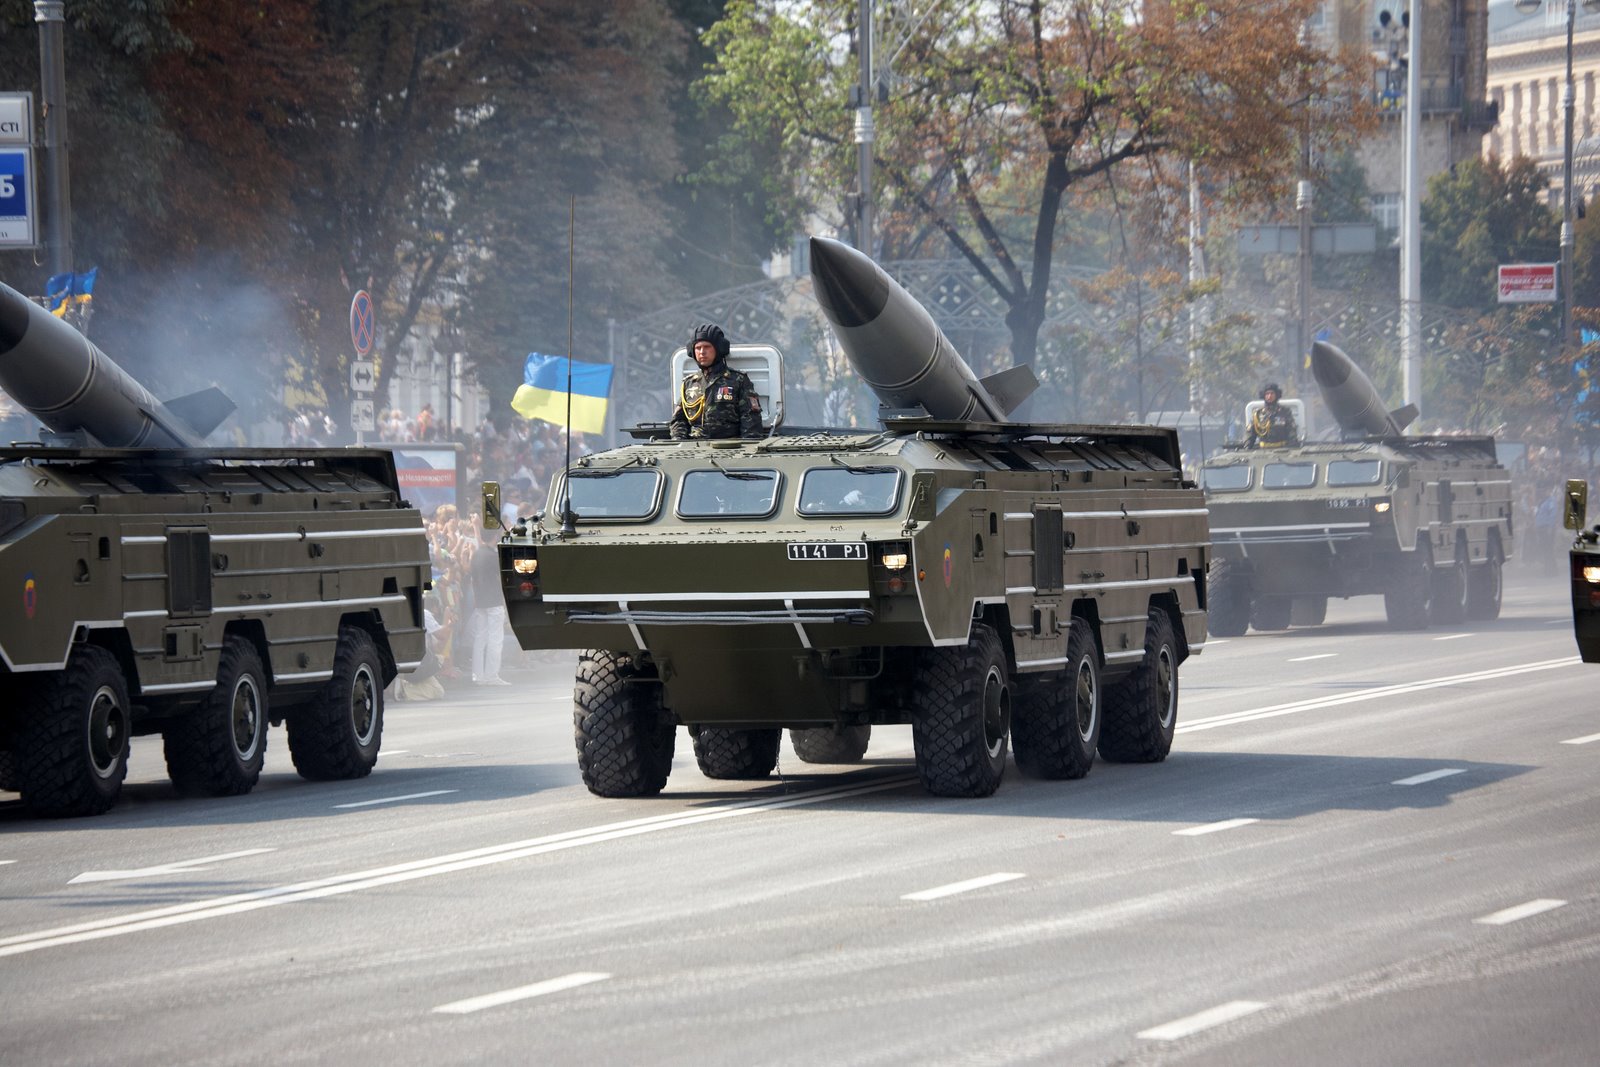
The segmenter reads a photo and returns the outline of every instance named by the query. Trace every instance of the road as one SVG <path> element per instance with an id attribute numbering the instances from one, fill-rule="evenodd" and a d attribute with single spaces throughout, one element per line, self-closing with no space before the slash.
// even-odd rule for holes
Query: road
<path id="1" fill-rule="evenodd" d="M 593 1063 L 708 1064 L 1594 1064 L 1600 1057 L 1600 668 L 1578 664 L 1561 580 L 1516 575 L 1497 622 L 1414 634 L 1388 633 L 1375 598 L 1333 603 L 1325 626 L 1216 642 L 1183 666 L 1179 733 L 1171 758 L 1156 766 L 1098 765 L 1082 782 L 1033 782 L 1011 769 L 995 797 L 970 801 L 929 798 L 915 785 L 908 728 L 880 728 L 863 765 L 818 769 L 785 756 L 772 783 L 712 783 L 698 773 L 685 735 L 665 795 L 641 801 L 597 800 L 580 785 L 571 748 L 569 663 L 556 658 L 503 689 L 453 691 L 444 701 L 390 705 L 380 767 L 366 781 L 313 784 L 297 779 L 276 731 L 260 786 L 243 799 L 180 800 L 165 782 L 158 740 L 138 740 L 123 803 L 103 818 L 48 823 L 27 819 L 11 793 L 0 797 L 0 1064 Z"/>

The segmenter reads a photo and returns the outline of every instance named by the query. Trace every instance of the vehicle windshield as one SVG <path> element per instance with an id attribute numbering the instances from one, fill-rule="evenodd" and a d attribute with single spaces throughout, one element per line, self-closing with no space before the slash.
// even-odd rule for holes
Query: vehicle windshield
<path id="1" fill-rule="evenodd" d="M 884 467 L 852 468 L 841 466 L 808 469 L 803 476 L 799 494 L 798 509 L 802 515 L 882 515 L 894 511 L 898 504 L 901 478 L 899 469 Z"/>
<path id="2" fill-rule="evenodd" d="M 659 507 L 662 479 L 658 471 L 639 468 L 616 470 L 580 469 L 569 471 L 565 484 L 576 517 L 583 519 L 644 519 L 653 516 Z"/>
<path id="3" fill-rule="evenodd" d="M 1250 485 L 1252 469 L 1248 464 L 1237 464 L 1229 466 L 1202 468 L 1202 484 L 1205 489 L 1219 491 L 1230 491 L 1247 489 Z"/>
<path id="4" fill-rule="evenodd" d="M 769 515 L 774 511 L 780 486 L 780 479 L 777 470 L 718 469 L 690 471 L 684 476 L 678 498 L 677 513 L 684 517 L 718 517 L 722 516 L 761 517 Z"/>
<path id="5" fill-rule="evenodd" d="M 1377 485 L 1381 476 L 1381 462 L 1377 460 L 1333 460 L 1328 463 L 1327 484 L 1331 487 Z"/>
<path id="6" fill-rule="evenodd" d="M 1313 463 L 1271 463 L 1263 467 L 1263 486 L 1268 489 L 1283 488 L 1304 488 L 1313 486 L 1316 482 L 1317 466 Z"/>

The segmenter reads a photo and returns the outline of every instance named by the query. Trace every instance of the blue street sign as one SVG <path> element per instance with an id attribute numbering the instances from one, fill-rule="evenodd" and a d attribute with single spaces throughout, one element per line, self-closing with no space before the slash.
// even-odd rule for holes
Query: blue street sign
<path id="1" fill-rule="evenodd" d="M 32 247 L 37 245 L 32 147 L 0 149 L 0 247 Z"/>

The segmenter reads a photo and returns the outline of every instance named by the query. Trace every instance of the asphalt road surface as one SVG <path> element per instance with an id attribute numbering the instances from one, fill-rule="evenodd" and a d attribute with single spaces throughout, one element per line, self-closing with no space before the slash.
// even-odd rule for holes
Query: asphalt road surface
<path id="1" fill-rule="evenodd" d="M 1183 666 L 1178 741 L 1163 765 L 1098 765 L 1082 782 L 1038 782 L 1010 770 L 996 796 L 973 801 L 930 798 L 915 783 L 908 728 L 880 728 L 862 765 L 818 768 L 783 755 L 780 780 L 712 783 L 697 772 L 685 734 L 666 794 L 642 801 L 598 800 L 580 785 L 571 742 L 571 659 L 553 656 L 506 688 L 454 690 L 442 701 L 390 704 L 380 766 L 362 782 L 308 784 L 293 774 L 282 734 L 274 732 L 261 784 L 246 798 L 181 800 L 166 783 L 158 739 L 139 739 L 122 803 L 103 818 L 32 821 L 11 794 L 0 794 L 0 1064 L 597 1063 L 660 1064 L 1595 1064 L 1600 1059 L 1600 668 L 1578 663 L 1561 579 L 1512 575 L 1499 621 L 1407 635 L 1387 632 L 1378 598 L 1333 603 L 1324 626 L 1215 642 Z"/>

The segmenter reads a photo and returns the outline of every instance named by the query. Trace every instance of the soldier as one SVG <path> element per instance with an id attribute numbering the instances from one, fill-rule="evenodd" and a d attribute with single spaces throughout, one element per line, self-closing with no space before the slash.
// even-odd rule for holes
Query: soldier
<path id="1" fill-rule="evenodd" d="M 694 330 L 689 346 L 690 353 L 700 369 L 684 377 L 670 423 L 672 439 L 762 437 L 760 401 L 748 376 L 728 366 L 729 343 L 722 329 L 713 324 L 703 324 Z"/>
<path id="2" fill-rule="evenodd" d="M 1276 382 L 1268 382 L 1262 389 L 1258 397 L 1265 403 L 1250 416 L 1248 444 L 1256 448 L 1284 447 L 1294 444 L 1298 439 L 1298 431 L 1292 412 L 1279 404 L 1282 389 Z"/>

